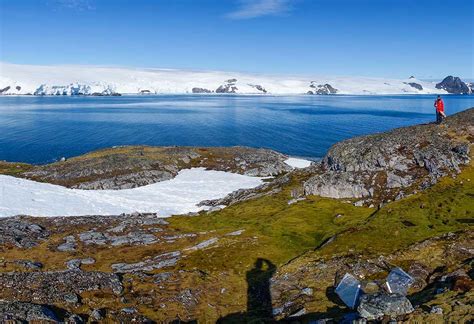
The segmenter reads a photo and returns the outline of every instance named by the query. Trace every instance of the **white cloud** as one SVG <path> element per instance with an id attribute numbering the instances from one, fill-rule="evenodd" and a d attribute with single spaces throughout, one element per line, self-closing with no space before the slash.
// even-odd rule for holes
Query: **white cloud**
<path id="1" fill-rule="evenodd" d="M 240 0 L 240 5 L 238 9 L 228 14 L 227 17 L 233 19 L 247 19 L 271 15 L 276 15 L 284 13 L 290 10 L 290 6 L 291 0 Z"/>

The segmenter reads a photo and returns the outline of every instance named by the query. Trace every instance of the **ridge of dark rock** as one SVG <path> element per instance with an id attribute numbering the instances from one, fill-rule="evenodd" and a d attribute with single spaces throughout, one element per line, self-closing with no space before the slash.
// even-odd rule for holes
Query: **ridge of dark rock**
<path id="1" fill-rule="evenodd" d="M 444 124 L 440 125 L 432 124 L 419 125 L 395 129 L 384 133 L 357 137 L 340 142 L 332 146 L 322 161 L 321 170 L 304 184 L 305 193 L 334 198 L 351 198 L 364 199 L 368 202 L 374 200 L 386 201 L 400 198 L 405 194 L 431 186 L 441 177 L 458 173 L 461 167 L 470 161 L 470 149 L 474 135 L 474 109 L 472 108 L 447 118 Z"/>
<path id="2" fill-rule="evenodd" d="M 459 77 L 447 76 L 447 77 L 443 79 L 440 83 L 436 84 L 436 88 L 438 89 L 442 89 L 446 91 L 451 94 L 469 94 L 471 93 L 470 89 L 467 84 L 462 81 Z"/>

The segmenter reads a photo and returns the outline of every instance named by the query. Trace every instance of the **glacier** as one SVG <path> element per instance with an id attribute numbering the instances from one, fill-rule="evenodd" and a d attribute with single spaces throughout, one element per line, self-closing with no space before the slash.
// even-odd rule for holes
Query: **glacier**
<path id="1" fill-rule="evenodd" d="M 89 95 L 184 94 L 198 93 L 202 94 L 231 93 L 251 95 L 345 94 L 350 95 L 428 94 L 447 94 L 445 90 L 435 88 L 436 82 L 421 81 L 413 77 L 405 79 L 396 79 L 361 77 L 306 77 L 271 75 L 216 71 L 191 71 L 170 69 L 107 67 L 72 65 L 23 65 L 0 62 L 0 95 Z"/>

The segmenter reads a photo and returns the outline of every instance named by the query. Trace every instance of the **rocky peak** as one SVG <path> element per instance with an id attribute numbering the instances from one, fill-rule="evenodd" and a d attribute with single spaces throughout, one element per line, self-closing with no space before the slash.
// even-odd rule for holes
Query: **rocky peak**
<path id="1" fill-rule="evenodd" d="M 471 92 L 470 89 L 459 77 L 447 76 L 447 77 L 443 79 L 440 83 L 436 84 L 436 88 L 438 89 L 442 89 L 452 94 L 468 94 Z"/>
<path id="2" fill-rule="evenodd" d="M 317 84 L 313 81 L 312 81 L 309 87 L 312 89 L 307 92 L 307 94 L 326 95 L 333 94 L 335 94 L 339 91 L 333 87 L 329 84 Z"/>
<path id="3" fill-rule="evenodd" d="M 218 93 L 236 93 L 238 89 L 236 85 L 237 81 L 237 79 L 233 78 L 225 81 L 224 84 L 223 84 L 217 88 L 215 92 Z"/>

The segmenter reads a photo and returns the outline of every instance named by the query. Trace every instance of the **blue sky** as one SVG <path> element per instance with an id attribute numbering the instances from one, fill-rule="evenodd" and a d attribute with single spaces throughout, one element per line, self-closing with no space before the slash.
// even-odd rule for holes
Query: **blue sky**
<path id="1" fill-rule="evenodd" d="M 440 78 L 450 74 L 470 79 L 474 78 L 474 1 L 470 0 L 158 0 L 0 0 L 0 60 L 19 64 L 77 64 L 243 71 L 248 72 L 303 75 L 348 75 L 398 77 Z"/>

